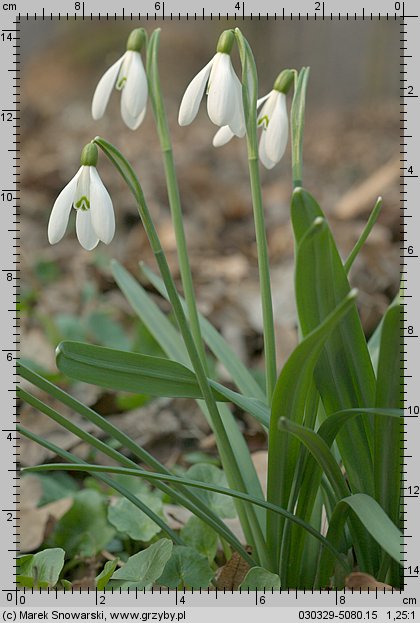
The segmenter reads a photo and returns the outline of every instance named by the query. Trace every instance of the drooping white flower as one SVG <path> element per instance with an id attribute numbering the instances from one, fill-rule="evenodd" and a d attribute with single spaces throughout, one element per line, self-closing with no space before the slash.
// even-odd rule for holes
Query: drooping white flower
<path id="1" fill-rule="evenodd" d="M 277 79 L 272 90 L 265 96 L 257 100 L 257 126 L 261 128 L 262 132 L 259 144 L 259 157 L 263 165 L 268 169 L 273 168 L 281 159 L 284 154 L 287 145 L 288 137 L 288 118 L 286 102 L 286 93 L 290 88 L 294 75 L 291 70 L 284 70 Z M 234 135 L 228 126 L 222 126 L 213 138 L 213 144 L 216 148 L 229 142 Z"/>
<path id="2" fill-rule="evenodd" d="M 278 90 L 273 89 L 268 96 L 257 118 L 257 124 L 262 128 L 262 132 L 259 145 L 259 157 L 263 165 L 268 169 L 273 168 L 281 159 L 285 151 L 288 139 L 288 119 L 286 103 L 286 95 Z"/>
<path id="3" fill-rule="evenodd" d="M 212 122 L 219 126 L 228 126 L 233 134 L 242 137 L 245 133 L 245 125 L 242 98 L 242 90 L 241 83 L 236 75 L 232 65 L 230 54 L 234 40 L 234 34 L 230 30 L 222 33 L 217 46 L 217 52 L 209 62 L 194 78 L 188 86 L 182 99 L 179 111 L 178 121 L 181 126 L 189 125 L 196 117 L 201 100 L 207 87 L 207 111 Z"/>
<path id="4" fill-rule="evenodd" d="M 102 182 L 96 169 L 97 157 L 97 146 L 90 142 L 82 151 L 81 166 L 76 174 L 59 194 L 53 206 L 48 225 L 48 239 L 51 245 L 60 241 L 65 234 L 72 206 L 77 211 L 76 220 L 76 231 L 79 242 L 87 250 L 91 250 L 96 247 L 99 241 L 110 244 L 115 232 L 115 220 L 112 202 L 108 192 Z"/>
<path id="5" fill-rule="evenodd" d="M 147 78 L 140 53 L 145 41 L 145 32 L 142 28 L 133 30 L 128 39 L 126 52 L 104 74 L 97 85 L 92 102 L 92 115 L 95 120 L 100 119 L 103 115 L 114 87 L 121 92 L 121 114 L 124 121 L 129 128 L 133 130 L 137 129 L 143 120 L 146 113 L 148 90 Z"/>

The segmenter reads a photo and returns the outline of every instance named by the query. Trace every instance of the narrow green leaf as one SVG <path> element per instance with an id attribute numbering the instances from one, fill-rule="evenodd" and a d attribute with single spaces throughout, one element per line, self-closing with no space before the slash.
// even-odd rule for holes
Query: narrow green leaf
<path id="1" fill-rule="evenodd" d="M 136 457 L 153 469 L 162 472 L 170 473 L 165 466 L 106 419 L 24 365 L 19 364 L 19 374 L 40 389 L 44 391 L 72 409 L 97 426 L 108 435 L 118 441 Z M 182 487 L 171 487 L 162 482 L 157 481 L 155 485 L 165 492 L 179 504 L 186 507 L 210 525 L 246 559 L 252 560 L 241 545 L 238 540 L 222 521 L 209 510 L 194 493 Z M 74 432 L 77 436 L 119 462 L 126 465 L 136 465 L 134 463 L 107 445 L 81 429 L 33 396 L 21 389 L 20 394 L 30 404 L 56 421 L 65 428 Z M 174 542 L 179 542 L 179 536 L 157 517 L 138 499 L 129 491 L 111 479 L 103 476 L 109 484 L 155 520 Z M 78 458 L 62 450 L 57 446 L 21 428 L 26 436 L 51 450 L 56 454 L 74 463 L 81 462 Z M 226 423 L 232 422 L 236 425 L 230 412 L 227 409 Z"/>
<path id="2" fill-rule="evenodd" d="M 290 439 L 287 434 L 279 430 L 279 421 L 282 416 L 301 425 L 304 416 L 306 400 L 312 383 L 313 372 L 325 342 L 332 331 L 347 313 L 352 305 L 357 291 L 348 293 L 334 311 L 311 333 L 298 345 L 286 363 L 278 379 L 273 397 L 269 436 L 269 454 L 267 499 L 271 502 L 287 508 L 289 504 L 289 498 L 294 478 L 294 473 L 299 447 L 298 441 Z M 280 547 L 282 538 L 283 520 L 279 517 L 269 513 L 267 517 L 267 524 L 270 547 L 277 561 L 280 557 Z"/>
<path id="3" fill-rule="evenodd" d="M 327 536 L 328 541 L 338 549 L 342 548 L 344 528 L 349 512 L 352 511 L 383 550 L 397 562 L 402 565 L 401 552 L 402 534 L 380 506 L 372 497 L 365 494 L 355 494 L 340 501 L 335 508 L 330 521 Z M 324 550 L 321 557 L 320 566 L 320 581 L 323 586 L 329 585 L 329 579 L 333 572 L 334 563 L 329 552 Z M 367 571 L 361 566 L 360 571 Z"/>
<path id="4" fill-rule="evenodd" d="M 259 400 L 265 402 L 265 394 L 248 369 L 230 347 L 226 341 L 207 319 L 203 315 L 199 314 L 200 326 L 203 337 L 208 346 L 215 356 L 223 365 L 229 373 L 241 392 Z M 167 292 L 162 279 L 148 267 L 144 263 L 140 263 L 140 268 L 142 272 L 161 295 L 168 300 Z M 186 302 L 180 297 L 184 310 L 186 310 Z"/>
<path id="5" fill-rule="evenodd" d="M 310 67 L 305 67 L 300 70 L 296 81 L 295 78 L 295 90 L 292 103 L 291 112 L 292 155 L 293 184 L 295 188 L 302 185 L 302 180 L 303 158 L 302 154 L 303 150 L 303 138 L 305 115 L 306 92 L 309 75 Z"/>
<path id="6" fill-rule="evenodd" d="M 359 238 L 344 264 L 344 268 L 347 274 L 349 273 L 354 262 L 372 230 L 379 216 L 382 206 L 382 199 L 383 198 L 379 197 L 376 202 L 374 207 L 369 217 L 368 221 Z"/>
<path id="7" fill-rule="evenodd" d="M 319 206 L 310 194 L 301 188 L 294 190 L 292 201 L 292 220 L 297 246 L 296 269 L 296 296 L 300 327 L 304 336 L 316 328 L 348 293 L 350 288 L 344 268 L 331 233 Z M 361 407 L 373 407 L 375 398 L 375 379 L 371 361 L 355 303 L 344 319 L 326 342 L 315 370 L 315 379 L 327 415 L 343 409 Z M 374 490 L 372 457 L 373 445 L 373 423 L 371 417 L 363 420 L 349 422 L 337 439 L 338 444 L 353 491 L 363 491 L 372 494 Z M 316 219 L 323 219 L 316 235 L 308 235 Z"/>
<path id="8" fill-rule="evenodd" d="M 103 466 L 87 464 L 58 464 L 46 464 L 25 468 L 21 471 L 25 472 L 34 473 L 54 470 L 85 471 L 95 473 L 110 473 L 128 475 L 144 478 L 151 480 L 162 480 L 175 483 L 181 483 L 187 487 L 193 487 L 218 493 L 248 502 L 279 514 L 291 521 L 304 528 L 317 539 L 321 541 L 326 548 L 330 550 L 333 555 L 337 557 L 339 564 L 349 572 L 350 570 L 348 565 L 342 556 L 338 554 L 337 550 L 316 530 L 309 524 L 303 521 L 288 511 L 280 507 L 242 492 L 211 484 L 172 475 L 154 473 L 139 469 L 134 469 L 112 466 Z M 35 436 L 25 431 L 25 435 L 29 437 Z M 241 554 L 249 563 L 249 556 Z M 253 560 L 250 566 L 255 566 Z"/>
<path id="9" fill-rule="evenodd" d="M 117 284 L 138 316 L 157 340 L 169 358 L 190 367 L 189 357 L 180 334 L 150 297 L 150 296 L 129 272 L 120 264 L 116 260 L 112 260 L 111 267 L 114 278 Z"/>
<path id="10" fill-rule="evenodd" d="M 114 390 L 128 391 L 141 394 L 146 393 L 156 396 L 202 398 L 201 392 L 193 372 L 181 364 L 167 359 L 76 342 L 61 342 L 57 348 L 57 366 L 63 373 L 72 378 Z M 225 399 L 216 393 L 219 400 Z"/>
<path id="11" fill-rule="evenodd" d="M 130 295 L 132 299 L 134 308 L 167 355 L 188 366 L 189 362 L 185 360 L 185 348 L 176 339 L 173 327 L 154 302 L 147 296 L 139 295 L 140 284 L 136 289 L 132 280 L 124 280 L 124 269 L 118 271 L 118 266 L 114 265 L 114 272 L 117 282 L 121 283 L 126 289 L 130 286 Z M 248 450 L 247 445 L 230 410 L 227 405 L 219 404 L 219 410 L 231 448 L 234 454 L 248 492 L 259 497 L 263 497 L 262 489 Z M 208 334 L 213 332 L 212 344 L 218 344 L 217 349 L 223 350 L 225 342 L 204 318 L 200 316 L 201 329 L 206 342 L 211 343 Z M 247 517 L 248 509 L 237 501 L 238 512 L 248 540 L 250 536 Z M 157 277 L 152 278 L 153 273 L 147 273 L 152 283 L 160 291 L 161 286 L 163 296 L 168 296 L 164 282 Z M 265 512 L 261 509 L 254 509 L 261 531 L 265 531 Z M 203 401 L 198 401 L 199 406 L 211 427 L 212 422 L 207 408 Z M 252 386 L 257 384 L 247 371 L 248 380 L 244 380 L 244 387 L 249 387 L 249 392 L 254 391 Z M 258 393 L 265 400 L 264 392 L 257 386 Z M 179 297 L 184 310 L 186 312 L 186 303 Z M 228 365 L 227 360 L 221 357 L 221 361 Z M 239 387 L 239 377 L 235 377 Z M 234 374 L 231 367 L 230 372 Z"/>

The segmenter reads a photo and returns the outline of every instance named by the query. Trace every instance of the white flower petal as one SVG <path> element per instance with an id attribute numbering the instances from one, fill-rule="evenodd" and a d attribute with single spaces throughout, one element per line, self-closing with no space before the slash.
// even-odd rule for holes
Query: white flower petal
<path id="1" fill-rule="evenodd" d="M 267 132 L 264 130 L 261 135 L 260 141 L 259 144 L 259 158 L 262 163 L 267 169 L 271 169 L 275 166 L 276 162 L 272 161 L 268 156 L 266 150 L 266 136 Z"/>
<path id="2" fill-rule="evenodd" d="M 233 80 L 235 96 L 235 109 L 231 121 L 229 122 L 229 126 L 232 132 L 237 136 L 241 138 L 245 135 L 246 129 L 243 105 L 242 92 L 242 85 L 234 72 L 233 73 Z"/>
<path id="3" fill-rule="evenodd" d="M 147 104 L 137 117 L 133 117 L 126 107 L 124 98 L 122 95 L 121 100 L 121 115 L 124 122 L 130 129 L 135 130 L 140 126 L 145 116 L 147 108 Z"/>
<path id="4" fill-rule="evenodd" d="M 219 126 L 228 125 L 235 122 L 234 115 L 236 108 L 236 97 L 234 77 L 234 72 L 229 54 L 221 53 L 217 53 L 218 58 L 217 63 L 212 69 L 209 80 L 209 84 L 207 106 L 208 114 L 212 122 Z"/>
<path id="5" fill-rule="evenodd" d="M 188 86 L 182 99 L 179 111 L 178 120 L 179 125 L 183 126 L 188 125 L 193 121 L 197 114 L 202 97 L 214 62 L 217 55 L 215 55 L 209 62 L 193 79 Z"/>
<path id="6" fill-rule="evenodd" d="M 213 147 L 219 147 L 224 145 L 227 143 L 233 138 L 234 134 L 230 128 L 231 127 L 227 126 L 223 126 L 218 130 L 213 139 Z"/>
<path id="7" fill-rule="evenodd" d="M 91 250 L 96 247 L 99 241 L 98 237 L 94 231 L 91 219 L 91 210 L 77 210 L 76 223 L 76 231 L 78 239 L 83 248 L 87 250 Z"/>
<path id="8" fill-rule="evenodd" d="M 265 141 L 265 150 L 268 158 L 276 163 L 280 161 L 286 149 L 288 138 L 288 120 L 285 94 L 279 93 L 271 116 L 269 120 L 268 128 L 265 132 L 266 136 Z"/>
<path id="9" fill-rule="evenodd" d="M 103 115 L 109 100 L 109 98 L 116 81 L 120 67 L 124 59 L 124 55 L 114 63 L 105 73 L 100 80 L 95 91 L 92 102 L 92 117 L 96 120 L 100 119 Z"/>
<path id="10" fill-rule="evenodd" d="M 148 94 L 148 90 L 147 79 L 140 53 L 135 51 L 129 51 L 129 64 L 126 82 L 122 90 L 122 98 L 124 101 L 124 108 L 133 118 L 137 118 L 146 106 Z"/>
<path id="11" fill-rule="evenodd" d="M 64 235 L 66 230 L 69 216 L 72 206 L 76 190 L 79 177 L 82 171 L 83 167 L 81 167 L 76 174 L 59 194 L 53 206 L 48 225 L 48 239 L 51 245 L 60 241 Z"/>
<path id="12" fill-rule="evenodd" d="M 91 166 L 90 171 L 90 213 L 93 229 L 97 237 L 106 244 L 110 244 L 115 232 L 115 217 L 111 198 L 100 177 L 95 167 Z"/>
<path id="13" fill-rule="evenodd" d="M 257 110 L 261 105 L 261 104 L 265 102 L 270 96 L 272 92 L 271 90 L 268 94 L 258 99 L 257 100 Z"/>
<path id="14" fill-rule="evenodd" d="M 277 100 L 277 96 L 279 95 L 279 91 L 273 90 L 268 94 L 268 97 L 265 97 L 265 102 L 257 116 L 257 125 L 261 127 L 267 127 Z M 257 104 L 258 107 L 258 101 Z"/>

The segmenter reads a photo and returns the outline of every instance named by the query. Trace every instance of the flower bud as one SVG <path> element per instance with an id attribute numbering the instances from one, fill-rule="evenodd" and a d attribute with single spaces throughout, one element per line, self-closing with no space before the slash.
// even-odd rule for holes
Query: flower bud
<path id="1" fill-rule="evenodd" d="M 217 52 L 222 53 L 230 54 L 235 40 L 235 36 L 233 30 L 225 30 L 220 36 L 217 45 Z"/>
<path id="2" fill-rule="evenodd" d="M 278 91 L 282 93 L 287 94 L 294 81 L 294 71 L 289 69 L 285 69 L 280 73 L 275 82 L 273 88 Z"/>
<path id="3" fill-rule="evenodd" d="M 127 44 L 126 49 L 132 51 L 140 52 L 142 49 L 146 41 L 146 34 L 144 28 L 137 28 L 132 31 L 129 36 L 127 40 Z"/>
<path id="4" fill-rule="evenodd" d="M 83 166 L 96 166 L 98 159 L 98 150 L 96 145 L 92 141 L 84 147 L 81 153 L 80 164 Z"/>

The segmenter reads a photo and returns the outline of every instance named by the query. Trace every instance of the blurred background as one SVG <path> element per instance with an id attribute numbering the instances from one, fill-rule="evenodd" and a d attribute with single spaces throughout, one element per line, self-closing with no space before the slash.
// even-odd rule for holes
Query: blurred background
<path id="1" fill-rule="evenodd" d="M 97 134 L 113 142 L 135 166 L 174 274 L 178 278 L 175 240 L 171 224 L 160 153 L 151 110 L 137 132 L 125 127 L 119 113 L 119 95 L 114 91 L 104 118 L 96 123 L 90 117 L 91 98 L 100 76 L 124 52 L 127 35 L 138 23 L 118 21 L 36 22 L 22 22 L 22 269 L 22 355 L 51 377 L 65 384 L 55 369 L 54 348 L 61 339 L 73 339 L 154 353 L 157 347 L 116 287 L 108 264 L 114 257 L 139 278 L 138 261 L 155 266 L 130 193 L 106 159 L 100 155 L 98 170 L 112 197 L 118 226 L 113 242 L 90 253 L 83 250 L 75 239 L 73 213 L 66 237 L 52 248 L 47 241 L 47 221 L 56 196 L 78 169 L 81 147 Z M 260 78 L 260 96 L 268 92 L 281 69 L 311 66 L 304 145 L 304 183 L 325 209 L 344 258 L 359 236 L 378 195 L 385 199 L 381 217 L 352 271 L 351 282 L 360 289 L 359 303 L 366 334 L 371 334 L 399 285 L 399 35 L 397 22 L 377 21 L 291 21 L 248 21 L 240 24 L 254 51 Z M 149 32 L 161 26 L 160 70 L 179 179 L 186 229 L 199 306 L 256 374 L 261 376 L 262 329 L 255 241 L 249 189 L 245 141 L 236 139 L 217 151 L 210 143 L 217 128 L 208 119 L 204 102 L 193 125 L 181 128 L 177 124 L 178 107 L 187 84 L 213 54 L 221 30 L 238 24 L 226 21 L 141 23 Z M 69 388 L 78 397 L 110 417 L 168 464 L 193 459 L 194 452 L 206 452 L 215 447 L 209 429 L 192 401 L 147 402 L 147 397 L 111 396 L 101 389 L 77 383 Z M 270 171 L 261 170 L 268 233 L 279 359 L 280 365 L 296 343 L 296 325 L 293 298 L 293 243 L 289 219 L 291 168 L 290 145 L 282 162 Z M 265 438 L 246 414 L 239 414 L 249 443 L 256 449 L 264 447 Z M 31 444 L 22 452 L 24 463 L 41 462 L 48 452 Z M 40 426 L 39 416 L 24 406 L 25 426 Z M 60 443 L 69 450 L 79 442 L 61 430 Z M 59 435 L 46 421 L 44 435 Z M 163 310 L 168 307 L 156 296 Z M 236 51 L 233 60 L 239 70 Z"/>

